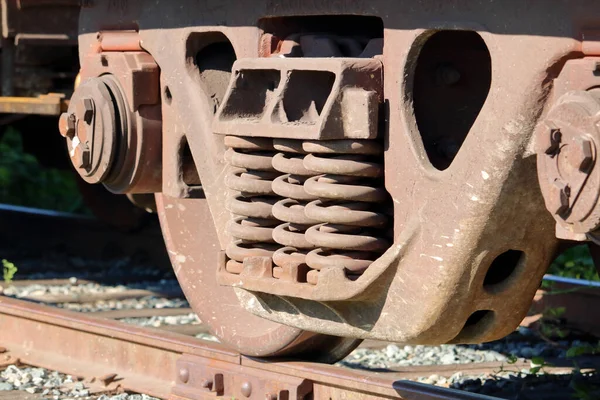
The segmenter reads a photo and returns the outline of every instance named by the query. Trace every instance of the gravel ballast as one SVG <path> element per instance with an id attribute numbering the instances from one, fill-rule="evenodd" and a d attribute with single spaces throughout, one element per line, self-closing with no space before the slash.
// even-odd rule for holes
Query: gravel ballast
<path id="1" fill-rule="evenodd" d="M 157 327 L 165 326 L 184 325 L 196 325 L 202 323 L 198 317 L 195 313 L 189 313 L 191 314 L 176 316 L 156 316 L 145 318 L 124 318 L 119 320 L 123 322 L 140 326 Z"/>
<path id="2" fill-rule="evenodd" d="M 39 394 L 44 398 L 56 400 L 73 398 L 86 399 L 111 400 L 158 400 L 156 398 L 142 394 L 133 394 L 125 393 L 110 395 L 105 394 L 97 395 L 92 394 L 84 382 L 78 381 L 70 375 L 62 374 L 56 371 L 50 371 L 46 369 L 13 365 L 9 365 L 0 374 L 0 391 L 5 391 L 18 390 L 25 391 L 31 394 Z"/>
<path id="3" fill-rule="evenodd" d="M 376 369 L 418 365 L 444 365 L 495 362 L 507 362 L 512 359 L 517 358 L 531 359 L 540 357 L 546 359 L 565 359 L 569 349 L 583 346 L 594 347 L 598 342 L 587 341 L 576 339 L 569 340 L 565 339 L 554 342 L 547 341 L 538 336 L 527 328 L 521 327 L 513 333 L 505 338 L 493 342 L 473 345 L 441 345 L 437 346 L 411 345 L 401 346 L 403 345 L 390 344 L 381 348 L 358 348 L 338 364 L 355 368 Z"/>

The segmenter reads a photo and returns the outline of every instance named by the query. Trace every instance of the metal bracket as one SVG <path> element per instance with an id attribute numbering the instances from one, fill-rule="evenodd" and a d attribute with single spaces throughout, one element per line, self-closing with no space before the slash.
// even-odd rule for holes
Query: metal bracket
<path id="1" fill-rule="evenodd" d="M 249 367 L 184 354 L 177 362 L 177 379 L 169 399 L 188 399 L 192 400 L 217 399 L 296 400 L 303 399 L 312 392 L 313 388 L 312 382 L 308 380 Z"/>

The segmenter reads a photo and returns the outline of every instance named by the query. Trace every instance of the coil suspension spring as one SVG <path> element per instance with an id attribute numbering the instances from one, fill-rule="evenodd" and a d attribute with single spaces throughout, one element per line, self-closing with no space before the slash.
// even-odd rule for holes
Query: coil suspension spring
<path id="1" fill-rule="evenodd" d="M 243 271 L 243 262 L 246 257 L 259 256 L 272 257 L 273 253 L 279 246 L 273 241 L 272 229 L 280 223 L 272 214 L 272 206 L 278 199 L 272 189 L 272 181 L 279 174 L 272 166 L 272 160 L 274 153 L 272 139 L 225 136 L 225 143 L 226 149 L 225 159 L 228 164 L 233 167 L 225 177 L 225 183 L 228 188 L 234 190 L 235 194 L 229 196 L 226 205 L 227 210 L 236 215 L 229 223 L 227 228 L 229 233 L 234 239 L 226 248 L 226 254 L 229 259 L 226 265 L 226 271 L 238 274 Z"/>
<path id="2" fill-rule="evenodd" d="M 372 262 L 390 246 L 386 236 L 388 217 L 380 210 L 389 197 L 383 186 L 382 146 L 374 140 L 305 141 L 288 139 L 245 138 L 227 136 L 224 141 L 229 148 L 226 153 L 226 161 L 236 168 L 226 178 L 226 185 L 237 192 L 227 203 L 228 210 L 237 215 L 229 224 L 229 232 L 236 240 L 225 250 L 228 257 L 227 270 L 235 274 L 242 271 L 244 258 L 251 256 L 271 256 L 274 263 L 273 277 L 281 279 L 317 284 L 320 269 L 331 267 L 344 269 L 351 280 L 360 276 Z"/>
<path id="3" fill-rule="evenodd" d="M 306 276 L 309 269 L 305 261 L 306 254 L 316 247 L 306 239 L 305 232 L 309 227 L 319 222 L 306 216 L 305 207 L 309 202 L 318 199 L 304 190 L 304 184 L 307 179 L 315 175 L 313 171 L 308 170 L 304 165 L 304 159 L 307 154 L 302 147 L 302 142 L 297 140 L 274 139 L 274 148 L 279 151 L 273 158 L 273 167 L 282 174 L 273 181 L 273 191 L 284 198 L 273 205 L 273 215 L 284 223 L 277 226 L 273 232 L 273 237 L 276 242 L 284 246 L 275 252 L 273 256 L 274 267 L 273 276 L 277 278 L 302 282 L 306 282 Z"/>
<path id="4" fill-rule="evenodd" d="M 319 174 L 306 180 L 304 187 L 306 192 L 318 198 L 305 206 L 305 216 L 322 223 L 311 226 L 305 233 L 307 241 L 317 247 L 306 255 L 306 263 L 313 271 L 309 272 L 308 282 L 316 282 L 317 271 L 329 267 L 345 268 L 347 275 L 351 280 L 363 273 L 370 264 L 390 246 L 390 242 L 385 238 L 388 218 L 381 210 L 389 196 L 383 185 L 383 166 L 381 162 L 383 150 L 378 142 L 371 140 L 338 140 L 329 142 L 319 141 L 304 142 L 303 147 L 309 154 L 304 158 L 304 167 Z"/>

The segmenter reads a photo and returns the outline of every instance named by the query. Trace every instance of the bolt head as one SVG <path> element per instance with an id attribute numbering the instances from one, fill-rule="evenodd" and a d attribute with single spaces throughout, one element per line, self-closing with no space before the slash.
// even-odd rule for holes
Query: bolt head
<path id="1" fill-rule="evenodd" d="M 244 382 L 241 386 L 240 390 L 242 395 L 246 397 L 250 397 L 252 393 L 252 386 L 250 382 Z"/>
<path id="2" fill-rule="evenodd" d="M 73 150 L 71 157 L 73 165 L 77 168 L 85 170 L 89 172 L 91 168 L 91 154 L 89 150 L 88 146 L 83 143 L 79 143 Z"/>
<path id="3" fill-rule="evenodd" d="M 570 202 L 571 189 L 569 185 L 557 180 L 550 187 L 552 192 L 550 196 L 551 202 L 552 204 L 547 207 L 557 215 L 563 217 L 569 208 Z"/>
<path id="4" fill-rule="evenodd" d="M 552 156 L 557 154 L 559 150 L 562 139 L 562 133 L 559 128 L 553 127 L 549 129 L 549 140 L 546 144 L 545 154 Z"/>
<path id="5" fill-rule="evenodd" d="M 83 101 L 83 120 L 89 125 L 92 123 L 94 115 L 94 103 L 92 98 L 84 98 Z"/>
<path id="6" fill-rule="evenodd" d="M 189 381 L 189 370 L 186 368 L 184 367 L 179 369 L 179 377 L 181 381 L 181 382 L 186 383 Z"/>
<path id="7" fill-rule="evenodd" d="M 59 119 L 59 131 L 62 136 L 67 138 L 71 138 L 75 135 L 76 118 L 73 113 L 62 113 Z"/>
<path id="8" fill-rule="evenodd" d="M 579 162 L 578 169 L 582 172 L 589 172 L 594 165 L 593 148 L 593 144 L 591 140 L 587 139 L 582 139 L 578 144 L 578 152 Z"/>

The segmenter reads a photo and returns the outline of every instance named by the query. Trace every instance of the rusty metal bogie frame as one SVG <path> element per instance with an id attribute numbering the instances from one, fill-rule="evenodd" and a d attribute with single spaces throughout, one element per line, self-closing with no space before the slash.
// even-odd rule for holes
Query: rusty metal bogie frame
<path id="1" fill-rule="evenodd" d="M 213 132 L 230 134 L 237 121 L 223 105 L 213 126 L 214 104 L 208 89 L 222 81 L 204 82 L 199 67 L 191 60 L 217 38 L 232 45 L 237 59 L 242 67 L 257 62 L 294 65 L 294 57 L 283 60 L 257 60 L 266 42 L 256 22 L 264 17 L 285 19 L 288 15 L 381 15 L 383 26 L 383 54 L 377 58 L 383 65 L 382 101 L 387 127 L 382 132 L 385 150 L 383 157 L 385 186 L 393 204 L 393 244 L 355 280 L 344 280 L 338 271 L 312 287 L 301 281 L 302 290 L 294 290 L 280 282 L 267 287 L 258 283 L 261 273 L 271 280 L 275 274 L 266 263 L 257 277 L 227 282 L 221 292 L 235 292 L 240 307 L 256 315 L 289 326 L 330 335 L 414 343 L 488 342 L 510 333 L 522 319 L 557 246 L 553 221 L 546 208 L 538 185 L 533 135 L 540 118 L 548 112 L 550 96 L 560 90 L 552 85 L 567 59 L 577 59 L 599 47 L 582 36 L 587 22 L 600 20 L 600 7 L 592 1 L 581 0 L 575 8 L 557 0 L 525 6 L 515 0 L 509 4 L 460 2 L 460 7 L 432 0 L 413 5 L 410 12 L 382 1 L 369 2 L 351 1 L 317 6 L 311 3 L 241 4 L 222 5 L 197 17 L 195 3 L 183 1 L 177 8 L 164 2 L 151 6 L 140 0 L 117 5 L 98 4 L 83 10 L 80 44 L 82 55 L 99 46 L 97 33 L 105 26 L 124 27 L 138 23 L 140 47 L 151 56 L 161 71 L 162 117 L 162 207 L 161 216 L 172 251 L 172 261 L 192 305 L 208 319 L 217 312 L 201 291 L 209 285 L 197 276 L 216 273 L 219 258 L 226 267 L 223 252 L 233 237 L 226 227 L 232 216 L 225 206 L 230 192 L 227 188 L 226 138 Z M 484 45 L 491 61 L 490 89 L 474 121 L 446 170 L 436 169 L 429 160 L 413 105 L 416 93 L 414 84 L 423 47 L 439 33 L 472 31 Z M 194 244 L 175 229 L 197 223 L 184 218 L 186 207 L 193 208 L 201 223 L 214 223 Z M 183 182 L 182 147 L 188 145 L 202 188 Z M 258 136 L 293 138 L 295 127 L 283 127 Z M 464 78 L 448 69 L 440 79 L 449 86 Z M 551 12 L 561 17 L 552 26 L 541 16 Z M 323 139 L 320 129 L 296 138 Z M 227 97 L 233 94 L 240 76 L 234 75 Z M 202 201 L 210 208 L 195 207 L 193 201 Z M 314 124 L 320 113 L 307 117 Z M 248 132 L 252 121 L 239 129 Z"/>

